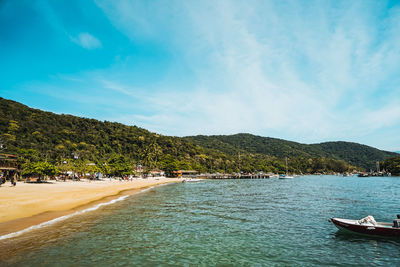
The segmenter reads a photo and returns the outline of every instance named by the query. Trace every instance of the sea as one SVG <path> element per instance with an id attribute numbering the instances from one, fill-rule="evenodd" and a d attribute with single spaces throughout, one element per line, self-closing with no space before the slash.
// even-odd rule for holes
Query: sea
<path id="1" fill-rule="evenodd" d="M 89 211 L 0 240 L 0 266 L 400 266 L 400 240 L 359 235 L 340 232 L 328 219 L 332 217 L 359 219 L 371 214 L 378 221 L 393 221 L 400 212 L 400 177 L 372 177 L 368 178 L 329 176 L 301 176 L 293 179 L 213 180 L 170 184 L 153 188 L 108 204 L 99 206 Z"/>

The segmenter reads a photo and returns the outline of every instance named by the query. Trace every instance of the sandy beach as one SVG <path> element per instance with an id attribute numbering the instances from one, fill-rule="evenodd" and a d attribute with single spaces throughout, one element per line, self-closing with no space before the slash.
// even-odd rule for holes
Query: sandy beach
<path id="1" fill-rule="evenodd" d="M 133 194 L 147 187 L 180 181 L 182 179 L 172 178 L 149 178 L 147 179 L 135 179 L 131 181 L 103 180 L 105 181 L 78 181 L 56 182 L 39 184 L 25 183 L 19 182 L 16 187 L 12 187 L 9 183 L 3 184 L 0 188 L 0 235 L 2 235 L 16 231 L 68 214 L 97 202 L 107 201 L 125 194 Z"/>

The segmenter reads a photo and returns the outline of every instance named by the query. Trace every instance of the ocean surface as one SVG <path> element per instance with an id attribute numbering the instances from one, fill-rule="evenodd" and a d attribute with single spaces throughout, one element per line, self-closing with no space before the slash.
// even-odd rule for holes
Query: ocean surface
<path id="1" fill-rule="evenodd" d="M 208 180 L 199 182 L 171 184 L 154 188 L 109 205 L 100 206 L 97 210 L 74 216 L 68 219 L 30 231 L 14 238 L 0 240 L 0 266 L 372 266 L 400 266 L 400 240 L 371 237 L 342 233 L 328 221 L 330 217 L 337 217 L 358 219 L 372 214 L 377 221 L 392 221 L 400 211 L 400 179 L 395 177 L 367 178 L 328 176 L 303 176 L 290 180 L 269 179 L 257 180 Z"/>

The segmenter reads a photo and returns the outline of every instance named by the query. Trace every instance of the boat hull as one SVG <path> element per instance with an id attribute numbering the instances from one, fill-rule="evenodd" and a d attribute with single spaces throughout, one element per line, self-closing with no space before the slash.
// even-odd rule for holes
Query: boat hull
<path id="1" fill-rule="evenodd" d="M 375 226 L 369 225 L 360 225 L 356 223 L 356 220 L 349 220 L 337 218 L 331 218 L 331 222 L 339 229 L 344 230 L 355 233 L 370 235 L 376 236 L 391 237 L 400 238 L 400 228 L 395 228 L 391 226 L 390 227 L 390 223 L 377 223 L 379 224 Z"/>
<path id="2" fill-rule="evenodd" d="M 295 177 L 285 174 L 287 175 L 281 175 L 280 174 L 279 179 L 292 179 Z"/>

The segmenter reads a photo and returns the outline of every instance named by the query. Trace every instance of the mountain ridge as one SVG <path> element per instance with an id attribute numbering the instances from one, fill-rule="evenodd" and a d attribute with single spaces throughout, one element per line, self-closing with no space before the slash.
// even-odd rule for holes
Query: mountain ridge
<path id="1" fill-rule="evenodd" d="M 364 168 L 372 168 L 377 160 L 382 160 L 399 154 L 380 150 L 360 144 L 340 141 L 308 145 L 277 138 L 265 137 L 249 134 L 221 135 L 207 136 L 203 135 L 184 137 L 178 137 L 161 135 L 136 126 L 129 126 L 116 122 L 103 121 L 75 116 L 67 114 L 56 114 L 52 112 L 31 108 L 16 101 L 0 98 L 0 138 L 8 145 L 6 151 L 19 154 L 25 160 L 36 161 L 44 158 L 48 159 L 55 164 L 59 164 L 67 159 L 71 161 L 89 161 L 96 162 L 100 165 L 109 163 L 117 157 L 123 162 L 128 162 L 132 165 L 143 164 L 151 168 L 157 167 L 171 170 L 182 169 L 195 169 L 201 172 L 236 172 L 240 168 L 245 171 L 262 171 L 281 172 L 285 170 L 284 157 L 290 157 L 290 171 L 299 172 L 315 172 L 334 171 L 339 172 L 352 169 L 354 165 Z M 79 159 L 74 159 L 77 154 Z"/>
<path id="2" fill-rule="evenodd" d="M 242 149 L 250 152 L 279 157 L 330 157 L 335 159 L 344 160 L 353 165 L 362 167 L 366 169 L 375 167 L 376 161 L 381 161 L 391 157 L 400 156 L 396 153 L 382 150 L 366 145 L 353 142 L 339 141 L 333 141 L 311 144 L 304 144 L 297 142 L 276 138 L 259 136 L 246 133 L 240 133 L 232 135 L 213 135 L 209 136 L 203 135 L 191 136 L 183 137 L 193 142 L 204 147 L 213 147 L 218 146 L 221 151 L 230 154 L 238 149 Z"/>

